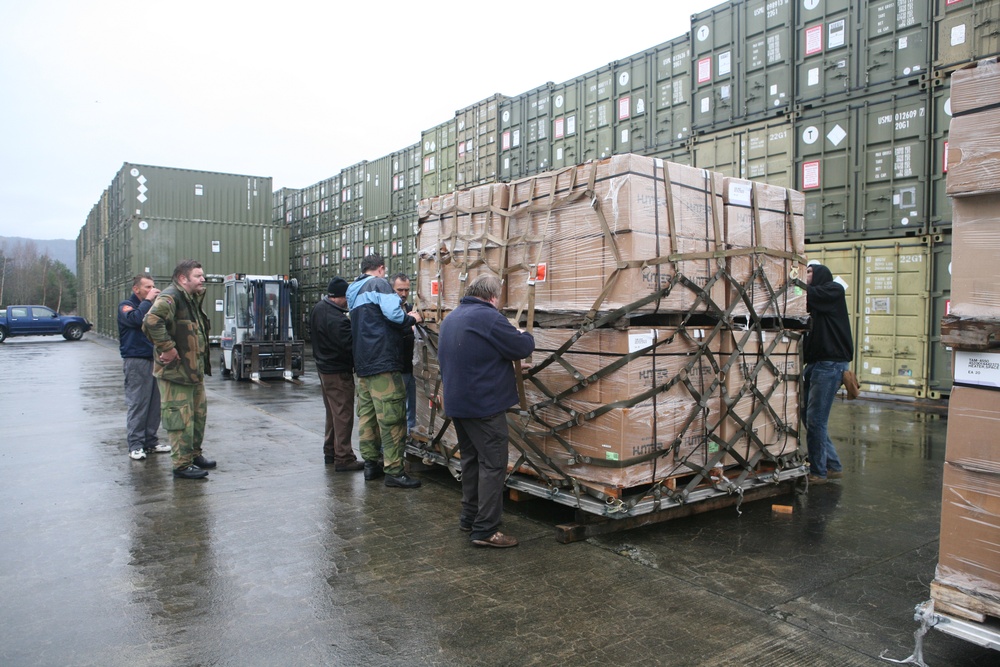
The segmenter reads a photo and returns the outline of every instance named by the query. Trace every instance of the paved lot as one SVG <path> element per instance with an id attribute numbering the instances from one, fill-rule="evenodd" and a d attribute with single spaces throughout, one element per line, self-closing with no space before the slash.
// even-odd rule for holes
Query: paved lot
<path id="1" fill-rule="evenodd" d="M 206 454 L 220 462 L 207 481 L 173 481 L 168 454 L 137 463 L 126 457 L 121 366 L 116 344 L 89 333 L 82 343 L 53 338 L 12 339 L 0 347 L 0 665 L 591 665 L 886 665 L 879 657 L 906 658 L 914 649 L 913 607 L 927 599 L 937 557 L 945 420 L 935 416 L 869 402 L 835 405 L 832 432 L 847 468 L 844 481 L 776 501 L 795 504 L 791 516 L 771 512 L 772 499 L 640 529 L 563 546 L 554 540 L 554 526 L 571 518 L 570 511 L 542 500 L 507 506 L 504 529 L 522 541 L 516 550 L 473 549 L 457 527 L 459 485 L 441 468 L 419 474 L 425 487 L 410 491 L 364 482 L 360 473 L 335 473 L 322 463 L 323 408 L 312 368 L 303 385 L 257 386 L 210 377 Z M 935 667 L 998 665 L 1000 655 L 932 630 L 925 640 L 925 661 Z"/>

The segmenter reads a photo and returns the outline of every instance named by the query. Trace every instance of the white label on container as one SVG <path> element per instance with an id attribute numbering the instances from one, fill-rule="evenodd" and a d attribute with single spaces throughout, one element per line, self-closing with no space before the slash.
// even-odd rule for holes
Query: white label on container
<path id="1" fill-rule="evenodd" d="M 619 85 L 624 86 L 628 84 L 630 77 L 629 71 L 623 71 L 619 76 Z"/>
<path id="2" fill-rule="evenodd" d="M 808 126 L 803 131 L 802 136 L 803 142 L 809 145 L 816 143 L 820 136 L 819 129 L 815 126 Z"/>
<path id="3" fill-rule="evenodd" d="M 809 162 L 804 162 L 802 166 L 802 186 L 803 190 L 810 189 L 820 188 L 820 161 L 811 161 Z"/>
<path id="4" fill-rule="evenodd" d="M 803 5 L 806 10 L 812 10 L 816 9 L 819 5 L 820 0 L 804 0 Z"/>
<path id="5" fill-rule="evenodd" d="M 729 180 L 729 187 L 728 196 L 730 204 L 744 205 L 748 206 L 751 204 L 752 186 L 750 182 L 738 180 Z"/>
<path id="6" fill-rule="evenodd" d="M 962 24 L 952 28 L 951 35 L 951 45 L 954 46 L 964 44 L 966 40 L 966 26 Z"/>
<path id="7" fill-rule="evenodd" d="M 869 372 L 873 375 L 881 375 L 881 368 L 879 367 L 872 367 Z"/>
<path id="8" fill-rule="evenodd" d="M 701 101 L 700 108 L 701 113 L 708 113 L 711 108 L 711 102 L 709 97 L 704 97 Z"/>
<path id="9" fill-rule="evenodd" d="M 654 330 L 650 330 L 649 332 L 641 333 L 629 333 L 629 353 L 634 353 L 638 351 L 649 347 L 655 342 L 656 334 Z"/>
<path id="10" fill-rule="evenodd" d="M 898 49 L 901 50 L 906 49 L 908 45 L 908 37 L 906 36 L 902 36 L 898 41 Z"/>
<path id="11" fill-rule="evenodd" d="M 810 68 L 807 73 L 807 86 L 816 86 L 819 82 L 819 68 Z"/>
<path id="12" fill-rule="evenodd" d="M 778 95 L 778 88 L 777 84 L 773 84 L 770 88 L 770 95 L 773 96 Z"/>
<path id="13" fill-rule="evenodd" d="M 703 25 L 698 28 L 696 34 L 698 41 L 702 42 L 708 39 L 710 35 L 710 30 L 707 25 Z"/>
<path id="14" fill-rule="evenodd" d="M 564 148 L 560 147 L 556 149 L 556 159 L 561 161 L 563 158 L 563 154 Z"/>
<path id="15" fill-rule="evenodd" d="M 697 82 L 700 84 L 710 81 L 712 77 L 711 70 L 711 66 L 712 60 L 710 56 L 699 60 L 697 66 L 698 77 Z"/>
<path id="16" fill-rule="evenodd" d="M 723 85 L 725 86 L 720 87 L 720 97 L 724 100 L 728 100 L 731 96 L 731 86 L 727 85 Z"/>
<path id="17" fill-rule="evenodd" d="M 835 146 L 838 146 L 847 136 L 847 132 L 838 124 L 836 124 L 827 135 L 828 140 Z"/>
<path id="18" fill-rule="evenodd" d="M 564 103 L 564 99 L 563 95 L 560 94 L 555 97 L 555 107 L 560 109 L 562 108 Z"/>
<path id="19" fill-rule="evenodd" d="M 727 75 L 731 73 L 731 52 L 728 51 L 718 55 L 718 74 L 721 76 Z"/>
<path id="20" fill-rule="evenodd" d="M 224 307 L 223 306 L 223 300 L 219 299 L 218 299 L 216 300 L 215 301 L 215 311 L 218 312 L 223 312 Z"/>
<path id="21" fill-rule="evenodd" d="M 566 118 L 566 134 L 571 135 L 575 133 L 575 115 Z"/>
<path id="22" fill-rule="evenodd" d="M 806 29 L 805 38 L 805 55 L 808 56 L 821 52 L 823 48 L 823 25 L 818 25 Z"/>
<path id="23" fill-rule="evenodd" d="M 955 381 L 958 382 L 996 388 L 1000 388 L 1000 353 L 956 351 L 954 362 Z"/>
<path id="24" fill-rule="evenodd" d="M 217 253 L 221 252 L 221 245 L 220 241 L 212 241 L 211 244 L 211 250 L 213 253 Z"/>
<path id="25" fill-rule="evenodd" d="M 145 231 L 149 226 L 147 221 L 143 220 L 138 223 L 138 225 L 139 229 Z M 146 272 L 148 273 L 148 269 Z"/>
<path id="26" fill-rule="evenodd" d="M 828 30 L 828 38 L 827 49 L 833 49 L 843 46 L 846 42 L 846 19 L 841 19 L 830 24 Z"/>

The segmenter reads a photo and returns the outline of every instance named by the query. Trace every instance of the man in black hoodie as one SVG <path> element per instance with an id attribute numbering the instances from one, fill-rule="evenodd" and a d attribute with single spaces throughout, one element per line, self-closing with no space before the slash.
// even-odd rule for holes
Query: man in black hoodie
<path id="1" fill-rule="evenodd" d="M 811 330 L 805 335 L 804 350 L 803 394 L 805 399 L 803 414 L 807 430 L 807 443 L 810 468 L 809 481 L 815 484 L 825 483 L 828 478 L 842 477 L 842 465 L 828 433 L 828 421 L 834 398 L 842 382 L 843 372 L 847 370 L 853 357 L 853 344 L 844 286 L 839 282 L 835 281 L 829 268 L 821 264 L 807 266 L 806 278 L 807 288 L 807 306 L 812 322 Z"/>

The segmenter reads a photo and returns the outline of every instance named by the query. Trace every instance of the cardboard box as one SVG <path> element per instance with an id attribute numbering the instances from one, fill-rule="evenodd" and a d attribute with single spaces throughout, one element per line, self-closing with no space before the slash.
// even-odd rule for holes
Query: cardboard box
<path id="1" fill-rule="evenodd" d="M 762 449 L 771 457 L 786 456 L 796 453 L 799 448 L 799 388 L 801 371 L 799 340 L 773 332 L 762 332 L 759 336 L 751 331 L 727 332 L 722 342 L 722 364 L 729 369 L 725 374 L 722 394 L 723 416 L 718 431 L 719 437 L 725 442 L 744 460 L 753 460 Z"/>
<path id="2" fill-rule="evenodd" d="M 668 262 L 662 259 L 672 254 L 714 253 L 722 227 L 721 176 L 712 172 L 640 156 L 627 154 L 517 181 L 511 185 L 507 309 L 524 309 L 533 297 L 536 310 L 554 312 L 608 311 L 624 307 L 668 284 L 677 271 L 701 287 L 708 285 L 716 270 L 716 260 L 705 256 Z M 695 306 L 696 292 L 680 285 L 667 296 L 638 309 L 633 315 L 661 312 L 686 312 Z M 710 290 L 711 297 L 721 306 L 725 294 L 720 280 Z M 705 311 L 704 303 L 696 310 Z M 668 206 L 668 189 L 672 206 Z"/>
<path id="3" fill-rule="evenodd" d="M 794 190 L 741 179 L 726 177 L 723 186 L 725 229 L 725 250 L 730 251 L 764 248 L 761 252 L 727 257 L 726 263 L 729 279 L 726 283 L 726 306 L 733 316 L 747 316 L 751 314 L 741 294 L 741 287 L 750 299 L 757 318 L 800 317 L 807 316 L 805 291 L 791 284 L 797 278 L 804 279 L 805 268 L 801 261 L 775 256 L 768 251 L 782 251 L 803 258 L 805 254 L 804 229 L 804 195 Z M 762 270 L 762 276 L 757 271 L 759 266 Z"/>
<path id="4" fill-rule="evenodd" d="M 505 233 L 509 191 L 506 184 L 488 184 L 421 201 L 418 210 L 417 276 L 416 297 L 420 307 L 447 311 L 457 307 L 469 282 L 477 276 L 486 273 L 503 278 L 505 263 Z"/>
<path id="5" fill-rule="evenodd" d="M 1000 593 L 1000 497 L 1000 393 L 994 390 L 955 386 L 950 398 L 942 502 L 940 552 L 935 581 L 970 592 Z"/>
<path id="6" fill-rule="evenodd" d="M 1000 192 L 978 196 L 953 199 L 953 208 L 951 314 L 962 317 L 985 318 L 1000 318 L 1000 262 L 996 261 L 1000 253 Z"/>
<path id="7" fill-rule="evenodd" d="M 1000 191 L 1000 91 L 1000 65 L 994 60 L 980 62 L 977 66 L 957 71 L 952 76 L 951 84 L 952 118 L 950 125 L 947 158 L 947 194 L 954 197 L 960 197 Z"/>

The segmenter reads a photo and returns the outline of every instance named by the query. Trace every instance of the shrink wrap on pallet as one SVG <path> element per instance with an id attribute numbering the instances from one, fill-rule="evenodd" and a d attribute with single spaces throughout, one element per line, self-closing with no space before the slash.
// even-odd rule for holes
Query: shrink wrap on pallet
<path id="1" fill-rule="evenodd" d="M 969 197 L 956 198 L 953 202 L 953 226 L 951 314 L 958 317 L 1000 319 L 1000 264 L 997 260 L 1000 255 L 1000 191 L 993 193 Z M 1000 153 L 998 153 L 998 165 L 1000 165 Z"/>
<path id="2" fill-rule="evenodd" d="M 973 67 L 956 71 L 951 80 L 952 118 L 949 130 L 946 189 L 948 196 L 963 197 L 992 192 L 1000 192 L 1000 63 L 993 59 L 988 61 L 982 61 Z"/>

